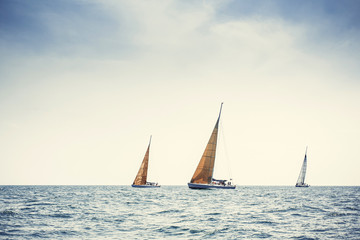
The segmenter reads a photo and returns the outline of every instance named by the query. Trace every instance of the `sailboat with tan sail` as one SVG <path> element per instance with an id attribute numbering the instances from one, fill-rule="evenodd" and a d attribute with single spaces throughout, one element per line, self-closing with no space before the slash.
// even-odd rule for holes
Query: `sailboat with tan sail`
<path id="1" fill-rule="evenodd" d="M 229 181 L 225 180 L 217 180 L 213 178 L 214 167 L 215 163 L 216 152 L 218 131 L 219 127 L 219 124 L 221 113 L 223 103 L 221 103 L 220 112 L 214 128 L 207 145 L 204 152 L 194 173 L 191 180 L 188 184 L 188 187 L 192 189 L 234 189 L 237 187 Z"/>
<path id="2" fill-rule="evenodd" d="M 133 183 L 131 186 L 133 187 L 142 188 L 150 188 L 159 187 L 161 186 L 157 184 L 159 183 L 151 182 L 147 182 L 148 163 L 149 161 L 149 153 L 151 142 L 151 135 L 148 147 L 141 165 Z"/>

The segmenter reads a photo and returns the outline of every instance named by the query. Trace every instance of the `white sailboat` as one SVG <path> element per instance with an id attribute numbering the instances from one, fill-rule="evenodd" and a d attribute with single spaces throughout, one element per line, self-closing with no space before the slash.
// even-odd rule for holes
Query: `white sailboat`
<path id="1" fill-rule="evenodd" d="M 304 158 L 300 173 L 295 186 L 298 187 L 308 187 L 311 186 L 305 183 L 305 179 L 307 167 L 307 146 L 306 149 L 305 156 Z"/>
<path id="2" fill-rule="evenodd" d="M 215 188 L 220 189 L 234 189 L 237 187 L 229 181 L 225 180 L 217 180 L 213 178 L 213 174 L 216 154 L 217 139 L 219 122 L 221 114 L 221 111 L 223 103 L 221 105 L 219 116 L 204 152 L 194 173 L 191 180 L 188 184 L 188 187 L 192 189 L 211 189 Z"/>

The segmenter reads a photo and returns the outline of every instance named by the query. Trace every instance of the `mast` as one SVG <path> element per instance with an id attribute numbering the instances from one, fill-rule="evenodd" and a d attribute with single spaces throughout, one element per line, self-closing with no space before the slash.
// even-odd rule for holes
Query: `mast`
<path id="1" fill-rule="evenodd" d="M 219 121 L 221 114 L 223 103 L 222 101 L 219 113 L 218 121 Z"/>
<path id="2" fill-rule="evenodd" d="M 204 152 L 194 173 L 192 178 L 190 182 L 192 183 L 196 183 L 207 184 L 211 183 L 214 169 L 215 158 L 216 154 L 216 150 L 218 131 L 218 127 L 223 103 L 221 103 L 221 105 L 219 115 L 211 135 Z"/>
<path id="3" fill-rule="evenodd" d="M 212 177 L 214 172 L 215 160 L 216 156 L 217 140 L 217 135 L 216 138 L 215 148 L 214 152 L 215 150 L 214 155 L 214 159 L 212 167 L 211 178 L 210 182 L 209 183 L 212 181 Z M 216 124 L 217 132 L 218 134 L 218 127 L 220 120 L 221 114 L 223 103 L 222 101 L 221 104 L 218 118 Z"/>

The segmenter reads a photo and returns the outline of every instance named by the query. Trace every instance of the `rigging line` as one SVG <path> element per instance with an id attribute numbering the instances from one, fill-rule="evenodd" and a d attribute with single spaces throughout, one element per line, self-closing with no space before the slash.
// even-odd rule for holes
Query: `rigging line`
<path id="1" fill-rule="evenodd" d="M 228 173 L 230 177 L 230 180 L 232 176 L 230 164 L 230 160 L 226 145 L 227 145 L 226 143 L 224 127 L 223 128 L 222 122 L 220 122 L 221 128 L 222 129 L 221 134 L 223 139 L 224 145 L 223 143 L 224 147 L 225 155 L 227 163 L 228 169 Z"/>

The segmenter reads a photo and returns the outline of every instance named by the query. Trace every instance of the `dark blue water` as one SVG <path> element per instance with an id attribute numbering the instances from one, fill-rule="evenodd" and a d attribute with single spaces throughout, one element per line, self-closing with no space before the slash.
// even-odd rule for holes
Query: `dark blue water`
<path id="1" fill-rule="evenodd" d="M 259 239 L 263 238 L 276 239 L 360 239 L 360 187 L 312 187 L 308 188 L 239 186 L 236 190 L 191 190 L 184 186 L 165 186 L 155 189 L 139 189 L 128 186 L 0 186 L 0 239 L 38 239 L 42 238 L 55 239 Z"/>

